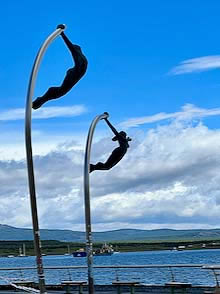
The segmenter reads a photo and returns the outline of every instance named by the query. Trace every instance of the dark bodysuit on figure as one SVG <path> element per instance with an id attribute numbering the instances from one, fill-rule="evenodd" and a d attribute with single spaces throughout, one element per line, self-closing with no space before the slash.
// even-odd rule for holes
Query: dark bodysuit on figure
<path id="1" fill-rule="evenodd" d="M 50 87 L 47 91 L 43 96 L 39 97 L 34 101 L 32 105 L 33 109 L 37 109 L 39 108 L 46 102 L 53 99 L 56 99 L 66 94 L 82 77 L 85 73 L 87 68 L 88 63 L 86 58 L 83 54 L 81 50 L 80 46 L 72 44 L 65 34 L 62 31 L 61 35 L 64 41 L 71 53 L 74 60 L 75 66 L 67 71 L 66 75 L 63 82 L 61 86 L 57 87 Z"/>
<path id="2" fill-rule="evenodd" d="M 115 135 L 115 137 L 111 140 L 116 141 L 118 141 L 119 145 L 120 146 L 113 150 L 113 151 L 105 163 L 99 162 L 96 164 L 95 165 L 91 164 L 90 165 L 90 172 L 94 171 L 95 170 L 108 170 L 115 166 L 124 156 L 126 154 L 127 150 L 129 147 L 128 141 L 130 141 L 132 140 L 128 137 L 126 137 L 126 133 L 122 131 L 121 132 L 117 132 L 117 130 L 112 126 L 108 120 L 109 119 L 105 119 L 105 120 Z"/>

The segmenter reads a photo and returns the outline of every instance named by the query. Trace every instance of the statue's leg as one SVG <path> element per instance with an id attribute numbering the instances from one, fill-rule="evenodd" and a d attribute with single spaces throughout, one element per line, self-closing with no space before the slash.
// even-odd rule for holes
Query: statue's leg
<path id="1" fill-rule="evenodd" d="M 64 34 L 62 36 L 64 40 L 72 54 L 75 65 L 75 66 L 67 71 L 66 75 L 62 84 L 60 87 L 50 87 L 47 91 L 43 96 L 39 97 L 34 101 L 33 102 L 33 106 L 32 104 L 33 109 L 37 109 L 41 107 L 44 103 L 50 100 L 56 99 L 61 97 L 71 90 L 71 89 L 82 77 L 85 73 L 87 68 L 87 61 L 86 57 L 82 54 L 81 48 L 77 45 L 73 45 Z"/>
<path id="2" fill-rule="evenodd" d="M 32 105 L 33 109 L 37 109 L 39 108 L 45 103 L 50 100 L 56 99 L 61 97 L 65 95 L 76 83 L 79 80 L 78 75 L 79 75 L 77 70 L 75 67 L 70 69 L 67 72 L 63 82 L 60 87 L 50 87 L 44 95 L 40 97 L 36 98 Z"/>
<path id="3" fill-rule="evenodd" d="M 95 165 L 90 165 L 90 172 L 94 171 L 95 170 L 108 170 L 112 168 L 114 166 L 121 160 L 125 153 L 124 154 L 123 150 L 119 147 L 114 150 L 105 163 L 99 162 Z"/>

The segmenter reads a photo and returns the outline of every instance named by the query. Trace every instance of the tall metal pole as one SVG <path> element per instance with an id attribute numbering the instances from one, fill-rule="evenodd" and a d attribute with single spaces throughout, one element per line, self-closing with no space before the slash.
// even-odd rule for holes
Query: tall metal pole
<path id="1" fill-rule="evenodd" d="M 25 134 L 26 152 L 28 173 L 28 177 L 30 197 L 32 217 L 33 230 L 34 238 L 34 243 L 36 259 L 40 293 L 46 293 L 44 272 L 43 267 L 42 257 L 41 250 L 40 233 L 39 229 L 37 209 L 36 196 L 35 187 L 34 172 L 32 151 L 31 128 L 32 106 L 32 99 L 34 91 L 35 83 L 40 63 L 44 54 L 50 43 L 65 29 L 64 25 L 63 28 L 59 28 L 54 31 L 45 41 L 41 47 L 36 57 L 32 70 L 30 77 L 27 94 L 26 106 L 25 119 Z"/>
<path id="2" fill-rule="evenodd" d="M 94 120 L 92 122 L 89 131 L 86 144 L 85 156 L 84 167 L 84 196 L 85 214 L 86 236 L 86 250 L 87 254 L 88 274 L 88 286 L 89 294 L 93 294 L 94 292 L 94 288 L 93 267 L 93 245 L 92 241 L 91 220 L 90 199 L 90 186 L 89 181 L 90 159 L 92 140 L 95 128 L 97 124 L 101 119 L 108 118 L 108 114 L 101 114 L 103 115 L 96 116 Z"/>

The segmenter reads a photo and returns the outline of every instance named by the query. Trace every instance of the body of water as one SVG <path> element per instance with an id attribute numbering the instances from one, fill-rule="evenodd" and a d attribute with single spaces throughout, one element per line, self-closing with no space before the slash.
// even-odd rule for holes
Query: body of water
<path id="1" fill-rule="evenodd" d="M 146 268 L 136 269 L 94 269 L 94 276 L 95 284 L 111 284 L 113 280 L 120 279 L 118 280 L 138 281 L 147 284 L 163 284 L 172 280 L 172 274 L 173 274 L 177 282 L 189 282 L 195 285 L 216 285 L 212 271 L 196 268 L 173 268 L 172 271 L 168 268 Z M 116 266 L 125 265 L 175 264 L 220 264 L 220 250 L 216 249 L 211 250 L 198 250 L 176 251 L 149 251 L 143 252 L 121 253 L 114 254 L 111 256 L 94 256 L 94 265 Z M 63 280 L 87 280 L 87 269 L 68 269 L 63 270 L 45 270 L 46 284 L 58 284 Z M 62 255 L 55 255 L 53 256 L 43 256 L 43 262 L 44 266 L 76 266 L 87 265 L 87 262 L 86 258 L 75 258 L 71 256 Z M 0 284 L 5 284 L 11 279 L 30 279 L 37 282 L 38 280 L 36 273 L 36 270 L 18 270 L 14 271 L 0 271 Z M 26 267 L 35 266 L 35 257 L 28 257 L 0 258 L 0 268 L 13 267 Z"/>

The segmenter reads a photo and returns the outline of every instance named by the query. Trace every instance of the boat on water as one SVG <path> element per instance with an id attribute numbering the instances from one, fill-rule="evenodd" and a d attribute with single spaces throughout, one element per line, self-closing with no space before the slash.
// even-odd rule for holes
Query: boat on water
<path id="1" fill-rule="evenodd" d="M 67 245 L 67 253 L 63 254 L 66 256 L 70 256 L 71 255 L 70 250 L 70 245 Z"/>
<path id="2" fill-rule="evenodd" d="M 25 243 L 23 243 L 23 252 L 21 247 L 19 247 L 19 253 L 18 257 L 27 257 L 26 252 L 26 250 Z"/>
<path id="3" fill-rule="evenodd" d="M 110 245 L 106 243 L 104 243 L 101 248 L 98 249 L 93 252 L 93 256 L 110 256 L 115 253 L 115 252 L 112 245 Z M 73 257 L 86 257 L 87 255 L 87 254 L 84 248 L 80 248 L 80 249 L 73 252 L 72 251 Z"/>
<path id="4" fill-rule="evenodd" d="M 73 257 L 86 257 L 87 255 L 87 254 L 84 248 L 81 248 L 73 252 L 72 253 Z"/>
<path id="5" fill-rule="evenodd" d="M 110 255 L 114 254 L 114 250 L 112 245 L 105 243 L 104 243 L 100 249 L 98 249 L 95 251 L 93 253 L 94 256 L 112 256 Z"/>
<path id="6" fill-rule="evenodd" d="M 182 251 L 186 249 L 186 246 L 178 246 L 177 249 L 177 251 Z"/>

